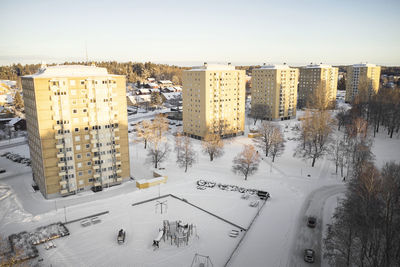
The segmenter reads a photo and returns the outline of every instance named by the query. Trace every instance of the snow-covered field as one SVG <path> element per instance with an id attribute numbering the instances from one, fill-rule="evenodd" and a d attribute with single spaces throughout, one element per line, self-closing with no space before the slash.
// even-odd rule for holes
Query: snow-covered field
<path id="1" fill-rule="evenodd" d="M 132 207 L 132 203 L 166 194 L 172 194 L 183 198 L 240 226 L 247 228 L 258 210 L 248 206 L 250 200 L 242 200 L 238 192 L 227 192 L 217 188 L 202 190 L 196 190 L 196 180 L 201 179 L 270 191 L 271 196 L 229 262 L 229 266 L 290 266 L 293 254 L 299 255 L 302 251 L 292 251 L 297 235 L 297 230 L 302 223 L 304 203 L 312 192 L 343 184 L 341 177 L 335 174 L 334 165 L 327 157 L 318 161 L 313 169 L 310 164 L 292 156 L 297 142 L 290 140 L 286 141 L 285 153 L 272 164 L 269 158 L 262 161 L 258 171 L 246 181 L 231 171 L 232 160 L 242 149 L 243 144 L 251 144 L 252 140 L 243 135 L 227 142 L 224 155 L 210 163 L 208 156 L 201 153 L 201 142 L 193 139 L 194 146 L 198 153 L 197 163 L 186 173 L 176 165 L 175 153 L 171 152 L 166 162 L 162 163 L 163 173 L 168 176 L 168 182 L 164 185 L 143 190 L 137 190 L 133 181 L 97 193 L 85 192 L 75 196 L 53 200 L 45 200 L 38 192 L 34 192 L 30 186 L 32 179 L 28 168 L 0 157 L 0 164 L 7 169 L 6 175 L 0 176 L 0 227 L 0 234 L 7 235 L 24 230 L 31 230 L 38 226 L 58 221 L 70 220 L 108 210 L 109 214 L 101 216 L 101 223 L 84 228 L 78 223 L 70 223 L 71 236 L 56 240 L 57 247 L 47 251 L 40 247 L 39 250 L 46 266 L 51 264 L 59 266 L 189 266 L 196 252 L 210 257 L 215 266 L 223 266 L 241 237 L 233 239 L 227 235 L 234 227 L 175 199 L 168 198 L 168 212 L 162 215 L 155 212 L 154 202 Z M 153 251 L 151 244 L 161 226 L 163 218 L 193 222 L 198 227 L 199 239 L 186 246 L 178 248 L 162 243 L 159 250 Z M 378 133 L 373 149 L 378 167 L 388 160 L 400 160 L 400 142 L 397 136 L 390 140 L 384 133 Z M 131 143 L 130 148 L 131 176 L 137 179 L 150 178 L 152 166 L 146 162 L 146 153 L 142 143 Z M 326 223 L 336 204 L 336 196 L 341 196 L 342 191 L 326 200 L 320 220 L 321 224 Z M 286 139 L 295 137 L 291 129 L 298 120 L 279 122 L 284 129 Z M 127 229 L 127 243 L 121 246 L 116 243 L 116 233 L 121 228 Z M 21 151 L 28 151 L 27 144 L 14 149 Z M 173 148 L 173 135 L 167 136 Z M 176 130 L 176 126 L 171 126 L 171 134 Z"/>

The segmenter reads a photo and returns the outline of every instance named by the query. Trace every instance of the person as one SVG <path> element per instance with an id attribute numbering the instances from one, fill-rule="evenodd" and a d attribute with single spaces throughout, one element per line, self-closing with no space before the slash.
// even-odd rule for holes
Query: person
<path id="1" fill-rule="evenodd" d="M 342 181 L 345 182 L 346 176 L 345 178 L 344 176 Z"/>

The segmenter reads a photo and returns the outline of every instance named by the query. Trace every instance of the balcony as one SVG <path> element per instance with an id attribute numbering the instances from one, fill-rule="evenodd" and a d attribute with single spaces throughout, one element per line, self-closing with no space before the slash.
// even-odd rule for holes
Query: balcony
<path id="1" fill-rule="evenodd" d="M 57 124 L 58 125 L 54 125 L 53 129 L 54 127 L 54 130 L 60 130 L 61 128 L 61 126 Z"/>
<path id="2" fill-rule="evenodd" d="M 64 138 L 64 135 L 62 134 L 56 134 L 55 137 L 55 139 L 59 140 Z"/>
<path id="3" fill-rule="evenodd" d="M 65 165 L 65 163 L 64 162 L 60 162 L 60 164 L 59 162 L 57 166 L 60 167 L 64 167 Z"/>
<path id="4" fill-rule="evenodd" d="M 118 177 L 117 180 L 117 182 L 122 182 L 122 178 L 120 177 Z"/>
<path id="5" fill-rule="evenodd" d="M 94 135 L 98 133 L 96 132 L 99 130 L 92 130 L 91 129 L 90 134 Z"/>
<path id="6" fill-rule="evenodd" d="M 95 181 L 94 186 L 101 186 L 101 183 L 97 182 L 96 183 Z"/>
<path id="7" fill-rule="evenodd" d="M 121 153 L 115 153 L 116 158 L 117 157 L 121 157 Z"/>
<path id="8" fill-rule="evenodd" d="M 114 140 L 120 140 L 120 137 L 118 136 L 114 136 Z"/>
<path id="9" fill-rule="evenodd" d="M 115 146 L 116 149 L 119 149 L 120 147 L 119 143 L 118 145 L 117 143 Z"/>
<path id="10" fill-rule="evenodd" d="M 66 194 L 68 193 L 68 190 L 66 189 L 62 189 L 61 191 L 60 189 L 60 194 L 63 194 L 61 195 Z"/>
<path id="11" fill-rule="evenodd" d="M 92 152 L 98 152 L 99 150 L 99 148 L 95 147 L 96 148 L 92 148 L 91 151 Z"/>
<path id="12" fill-rule="evenodd" d="M 113 128 L 114 133 L 115 132 L 119 132 L 119 128 Z"/>
<path id="13" fill-rule="evenodd" d="M 119 120 L 116 119 L 112 120 L 112 123 L 118 123 L 118 121 Z"/>
<path id="14" fill-rule="evenodd" d="M 122 173 L 122 170 L 121 169 L 117 169 L 116 172 L 117 173 Z"/>
<path id="15" fill-rule="evenodd" d="M 90 143 L 91 141 L 91 144 L 96 144 L 97 143 L 97 139 L 91 139 Z"/>
<path id="16" fill-rule="evenodd" d="M 94 156 L 96 157 L 92 157 L 92 161 L 94 161 L 99 160 L 99 156 Z"/>
<path id="17" fill-rule="evenodd" d="M 57 153 L 57 158 L 63 158 L 65 156 L 64 153 Z"/>
<path id="18" fill-rule="evenodd" d="M 60 186 L 63 186 L 67 184 L 67 181 L 63 180 L 60 181 Z"/>
<path id="19" fill-rule="evenodd" d="M 59 176 L 63 176 L 66 175 L 66 172 L 64 171 L 60 172 L 59 171 Z"/>
<path id="20" fill-rule="evenodd" d="M 100 174 L 96 173 L 96 175 L 95 173 L 93 177 L 96 178 L 100 178 Z"/>
<path id="21" fill-rule="evenodd" d="M 57 144 L 56 147 L 58 149 L 62 149 L 64 146 L 64 144 Z"/>
<path id="22" fill-rule="evenodd" d="M 116 161 L 117 166 L 118 165 L 121 165 L 121 161 Z"/>
<path id="23" fill-rule="evenodd" d="M 93 169 L 99 169 L 101 167 L 98 165 L 93 165 Z"/>

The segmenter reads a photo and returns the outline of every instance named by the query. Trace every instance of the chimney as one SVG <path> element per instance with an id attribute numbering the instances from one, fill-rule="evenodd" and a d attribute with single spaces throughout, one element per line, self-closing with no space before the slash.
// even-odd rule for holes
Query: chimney
<path id="1" fill-rule="evenodd" d="M 286 62 L 284 62 L 283 65 L 286 65 Z"/>
<path id="2" fill-rule="evenodd" d="M 266 66 L 266 63 L 263 63 L 263 66 Z"/>
<path id="3" fill-rule="evenodd" d="M 207 62 L 204 62 L 204 67 L 207 67 L 208 66 Z"/>
<path id="4" fill-rule="evenodd" d="M 231 62 L 228 62 L 228 66 L 231 66 Z"/>

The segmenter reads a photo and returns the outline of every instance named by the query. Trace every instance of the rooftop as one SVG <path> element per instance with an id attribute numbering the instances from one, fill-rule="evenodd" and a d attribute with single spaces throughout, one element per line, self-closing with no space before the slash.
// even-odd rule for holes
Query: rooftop
<path id="1" fill-rule="evenodd" d="M 352 65 L 354 67 L 359 67 L 357 68 L 362 67 L 376 67 L 377 65 L 375 64 L 361 63 Z"/>
<path id="2" fill-rule="evenodd" d="M 264 63 L 264 65 L 259 68 L 262 69 L 289 69 L 291 68 L 287 65 L 286 64 L 282 65 L 276 65 L 272 64 L 266 65 Z"/>
<path id="3" fill-rule="evenodd" d="M 107 69 L 105 68 L 93 66 L 77 65 L 67 65 L 47 66 L 43 65 L 36 74 L 24 76 L 25 77 L 31 77 L 33 78 L 38 77 L 42 78 L 49 77 L 75 77 L 98 76 L 111 76 L 107 71 Z"/>
<path id="4" fill-rule="evenodd" d="M 196 66 L 194 67 L 190 70 L 188 71 L 216 71 L 235 70 L 235 66 L 231 65 L 230 63 L 226 64 L 210 64 L 204 63 L 204 65 L 202 66 Z"/>
<path id="5" fill-rule="evenodd" d="M 323 64 L 309 64 L 311 65 L 307 65 L 306 68 L 310 69 L 311 67 L 311 69 L 316 68 L 332 68 L 332 67 L 331 65 Z"/>

